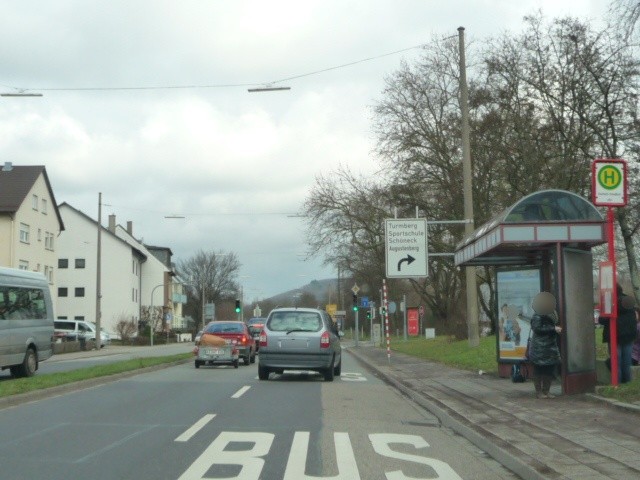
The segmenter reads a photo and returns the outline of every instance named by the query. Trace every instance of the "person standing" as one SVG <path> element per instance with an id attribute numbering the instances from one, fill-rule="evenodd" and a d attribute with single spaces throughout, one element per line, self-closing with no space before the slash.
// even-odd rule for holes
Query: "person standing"
<path id="1" fill-rule="evenodd" d="M 541 292 L 534 298 L 532 307 L 535 312 L 531 319 L 531 340 L 529 358 L 534 367 L 534 385 L 537 398 L 554 398 L 550 391 L 551 383 L 555 375 L 555 369 L 560 360 L 560 354 L 558 346 L 558 337 L 562 330 L 558 323 L 558 319 L 556 311 L 556 299 L 550 292 Z"/>
<path id="2" fill-rule="evenodd" d="M 617 345 L 618 367 L 618 377 L 620 383 L 627 383 L 631 381 L 632 349 L 637 336 L 638 329 L 637 324 L 634 298 L 627 295 L 623 295 L 619 303 L 617 326 Z"/>

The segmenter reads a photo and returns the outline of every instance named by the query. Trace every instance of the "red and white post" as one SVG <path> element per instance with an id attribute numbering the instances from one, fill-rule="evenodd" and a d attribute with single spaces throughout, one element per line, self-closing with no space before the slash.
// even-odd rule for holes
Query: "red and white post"
<path id="1" fill-rule="evenodd" d="M 388 297 L 387 290 L 386 279 L 383 278 L 383 302 L 385 325 L 385 331 L 386 343 L 388 362 L 390 363 L 391 352 L 390 349 L 390 335 L 389 326 Z"/>

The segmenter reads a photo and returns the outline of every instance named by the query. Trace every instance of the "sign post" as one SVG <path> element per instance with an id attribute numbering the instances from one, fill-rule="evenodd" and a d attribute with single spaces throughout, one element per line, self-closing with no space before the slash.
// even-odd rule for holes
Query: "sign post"
<path id="1" fill-rule="evenodd" d="M 592 164 L 592 198 L 594 206 L 607 206 L 607 224 L 608 262 L 603 262 L 600 267 L 600 274 L 601 300 L 610 301 L 606 306 L 601 303 L 601 308 L 610 307 L 609 323 L 610 337 L 609 341 L 611 364 L 611 382 L 613 386 L 618 386 L 617 323 L 617 303 L 615 237 L 614 207 L 622 207 L 627 204 L 628 196 L 627 162 L 621 159 L 595 159 Z"/>

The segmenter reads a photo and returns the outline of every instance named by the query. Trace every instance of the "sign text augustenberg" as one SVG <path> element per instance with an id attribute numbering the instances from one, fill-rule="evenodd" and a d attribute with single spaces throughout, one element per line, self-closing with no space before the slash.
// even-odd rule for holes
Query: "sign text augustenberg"
<path id="1" fill-rule="evenodd" d="M 412 218 L 414 219 L 385 219 L 385 240 L 386 274 L 387 278 L 397 278 L 426 277 L 428 273 L 427 250 L 427 226 L 426 219 Z"/>

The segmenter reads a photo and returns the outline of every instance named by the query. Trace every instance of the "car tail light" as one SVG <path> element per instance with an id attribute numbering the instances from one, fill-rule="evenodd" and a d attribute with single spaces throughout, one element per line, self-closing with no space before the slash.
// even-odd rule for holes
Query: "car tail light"
<path id="1" fill-rule="evenodd" d="M 244 335 L 242 335 L 241 340 L 240 340 L 242 344 L 246 344 L 247 342 L 247 337 Z"/>
<path id="2" fill-rule="evenodd" d="M 328 348 L 330 345 L 330 336 L 328 331 L 326 331 L 321 335 L 320 342 L 320 347 L 323 348 Z"/>
<path id="3" fill-rule="evenodd" d="M 196 355 L 198 355 L 199 351 L 199 347 L 197 346 L 196 345 L 193 351 L 193 354 Z"/>
<path id="4" fill-rule="evenodd" d="M 260 334 L 259 341 L 260 347 L 266 347 L 267 345 L 267 335 L 265 331 L 263 329 Z"/>

